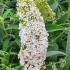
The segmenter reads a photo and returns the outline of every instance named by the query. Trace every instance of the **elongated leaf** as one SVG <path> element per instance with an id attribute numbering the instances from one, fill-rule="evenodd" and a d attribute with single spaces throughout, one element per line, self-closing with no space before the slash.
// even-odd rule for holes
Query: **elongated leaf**
<path id="1" fill-rule="evenodd" d="M 61 26 L 66 25 L 70 25 L 70 23 L 63 23 L 58 25 L 63 25 Z"/>
<path id="2" fill-rule="evenodd" d="M 0 15 L 2 15 L 4 10 L 3 4 L 0 3 Z"/>
<path id="3" fill-rule="evenodd" d="M 15 52 L 9 52 L 9 53 L 5 51 L 0 50 L 0 55 L 4 56 L 8 54 L 13 55 L 17 55 L 17 53 Z"/>
<path id="4" fill-rule="evenodd" d="M 68 17 L 70 17 L 70 6 L 69 4 L 68 13 Z"/>
<path id="5" fill-rule="evenodd" d="M 49 57 L 55 55 L 65 55 L 63 56 L 67 55 L 63 52 L 59 51 L 50 51 L 47 53 L 47 57 Z"/>
<path id="6" fill-rule="evenodd" d="M 57 31 L 64 30 L 64 27 L 60 25 L 55 24 L 51 24 L 46 27 L 48 32 L 52 32 Z"/>
<path id="7" fill-rule="evenodd" d="M 59 50 L 58 46 L 56 42 L 49 42 L 48 52 L 49 51 L 58 51 Z M 49 57 L 49 61 L 57 61 L 57 56 L 58 55 Z"/>
<path id="8" fill-rule="evenodd" d="M 68 31 L 67 43 L 66 50 L 66 63 L 65 70 L 69 70 L 70 68 L 70 28 Z"/>

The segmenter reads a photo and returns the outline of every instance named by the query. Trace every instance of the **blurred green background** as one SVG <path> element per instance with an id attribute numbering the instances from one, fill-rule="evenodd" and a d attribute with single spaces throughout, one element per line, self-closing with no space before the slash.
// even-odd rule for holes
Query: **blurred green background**
<path id="1" fill-rule="evenodd" d="M 50 6 L 54 12 L 55 13 L 54 18 L 52 17 L 53 18 L 48 18 L 51 17 L 53 14 L 53 12 L 49 9 L 43 7 L 47 4 L 44 3 L 48 2 L 45 0 L 45 1 L 42 5 L 38 5 L 38 7 L 40 10 L 44 18 L 46 24 L 45 25 L 46 29 L 49 33 L 49 45 L 48 49 L 47 58 L 45 61 L 45 70 L 70 70 L 70 0 L 48 0 L 49 6 L 50 4 Z M 19 18 L 17 15 L 16 4 L 16 0 L 0 0 L 0 70 L 20 70 L 21 68 L 19 64 L 18 55 L 20 48 L 20 44 L 19 31 L 18 29 L 19 21 L 18 17 Z M 36 1 L 38 2 L 40 0 Z"/>

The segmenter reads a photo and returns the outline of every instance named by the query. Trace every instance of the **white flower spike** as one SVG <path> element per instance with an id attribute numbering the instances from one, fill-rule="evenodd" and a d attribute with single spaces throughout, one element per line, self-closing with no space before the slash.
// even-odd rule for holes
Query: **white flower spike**
<path id="1" fill-rule="evenodd" d="M 43 18 L 41 15 L 40 11 L 39 10 L 36 6 L 33 0 L 17 0 L 17 13 L 19 16 L 20 23 L 19 24 L 19 31 L 20 29 L 19 34 L 21 41 L 21 48 L 19 54 L 20 61 L 20 65 L 24 67 L 23 68 L 22 70 L 43 70 L 43 67 L 44 61 L 46 58 L 48 43 L 48 34 L 45 28 L 45 26 Z"/>

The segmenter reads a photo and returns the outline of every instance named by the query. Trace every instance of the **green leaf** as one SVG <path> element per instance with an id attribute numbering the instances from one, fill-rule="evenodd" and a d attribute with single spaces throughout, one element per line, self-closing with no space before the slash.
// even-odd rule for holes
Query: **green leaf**
<path id="1" fill-rule="evenodd" d="M 4 5 L 0 3 L 0 15 L 2 15 L 4 10 Z"/>
<path id="2" fill-rule="evenodd" d="M 3 64 L 8 64 L 9 62 L 9 58 L 10 54 L 8 52 L 0 50 L 0 56 L 2 65 Z M 1 56 L 2 56 L 2 57 L 1 58 Z"/>
<path id="3" fill-rule="evenodd" d="M 0 29 L 4 29 L 4 19 L 1 15 L 0 18 Z"/>
<path id="4" fill-rule="evenodd" d="M 20 42 L 18 38 L 14 40 L 16 41 L 14 42 L 16 42 L 18 46 L 20 46 Z"/>
<path id="5" fill-rule="evenodd" d="M 58 46 L 56 42 L 49 42 L 48 52 L 49 51 L 58 51 Z M 51 56 L 50 58 L 49 56 L 49 61 L 57 61 L 57 56 Z"/>
<path id="6" fill-rule="evenodd" d="M 57 9 L 57 8 L 59 5 L 57 1 L 55 1 L 51 6 L 51 7 L 53 10 Z"/>
<path id="7" fill-rule="evenodd" d="M 9 39 L 5 39 L 5 41 L 3 43 L 3 51 L 7 51 L 7 50 L 9 46 Z"/>
<path id="8" fill-rule="evenodd" d="M 2 24 L 0 22 L 0 29 L 4 30 L 4 28 Z"/>
<path id="9" fill-rule="evenodd" d="M 18 53 L 14 52 L 10 52 L 10 55 L 18 55 Z"/>
<path id="10" fill-rule="evenodd" d="M 66 52 L 66 63 L 65 70 L 69 70 L 70 68 L 70 28 L 68 31 L 67 41 Z"/>
<path id="11" fill-rule="evenodd" d="M 6 30 L 13 29 L 18 29 L 18 25 L 12 24 L 10 24 L 6 29 Z"/>
<path id="12" fill-rule="evenodd" d="M 60 25 L 54 24 L 49 24 L 49 26 L 48 24 L 46 28 L 48 32 L 52 32 L 57 31 L 64 30 L 64 27 Z"/>
<path id="13" fill-rule="evenodd" d="M 68 17 L 70 17 L 70 6 L 69 4 L 68 11 Z"/>
<path id="14" fill-rule="evenodd" d="M 13 14 L 11 11 L 11 9 L 6 9 L 8 10 L 4 12 L 3 16 L 4 18 L 8 18 L 12 16 Z"/>
<path id="15" fill-rule="evenodd" d="M 63 52 L 59 51 L 48 51 L 47 56 L 48 57 L 56 55 L 65 55 L 63 56 L 67 55 Z"/>
<path id="16" fill-rule="evenodd" d="M 0 50 L 0 56 L 5 56 L 5 54 L 9 54 L 7 52 Z"/>
<path id="17" fill-rule="evenodd" d="M 15 66 L 17 67 L 12 68 L 12 70 L 20 70 L 20 66 Z"/>
<path id="18" fill-rule="evenodd" d="M 9 60 L 10 54 L 5 54 L 5 55 L 2 60 L 2 64 L 6 64 L 5 65 L 9 64 Z"/>
<path id="19" fill-rule="evenodd" d="M 58 24 L 63 26 L 66 25 L 70 25 L 70 23 L 61 23 L 63 24 Z"/>

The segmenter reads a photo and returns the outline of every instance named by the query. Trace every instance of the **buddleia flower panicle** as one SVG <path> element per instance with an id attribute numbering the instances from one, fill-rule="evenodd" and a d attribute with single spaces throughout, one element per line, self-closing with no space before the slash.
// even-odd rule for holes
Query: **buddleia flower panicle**
<path id="1" fill-rule="evenodd" d="M 36 6 L 34 0 L 17 0 L 17 13 L 19 16 L 20 23 L 19 24 L 19 34 L 21 41 L 21 48 L 19 52 L 19 55 L 18 56 L 20 60 L 20 65 L 24 68 L 21 70 L 43 70 L 44 60 L 46 59 L 48 44 L 48 34 L 45 28 L 45 24 L 42 16 L 41 15 L 40 11 L 39 10 Z"/>

